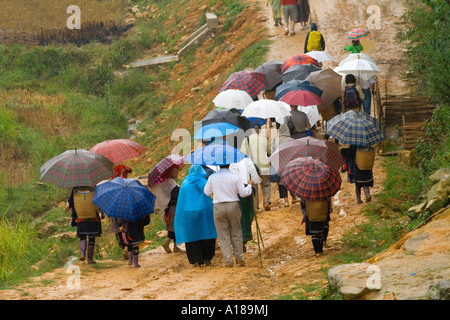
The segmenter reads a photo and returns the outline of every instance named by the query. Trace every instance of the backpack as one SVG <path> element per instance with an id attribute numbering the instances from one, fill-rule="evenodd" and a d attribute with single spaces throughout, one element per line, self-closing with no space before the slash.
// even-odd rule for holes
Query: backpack
<path id="1" fill-rule="evenodd" d="M 313 51 L 321 51 L 322 47 L 321 46 L 321 33 L 318 31 L 311 31 L 308 38 L 307 49 L 308 52 Z"/>
<path id="2" fill-rule="evenodd" d="M 360 107 L 362 102 L 359 96 L 359 94 L 356 88 L 356 86 L 346 86 L 345 88 L 344 99 L 346 108 L 358 108 Z"/>

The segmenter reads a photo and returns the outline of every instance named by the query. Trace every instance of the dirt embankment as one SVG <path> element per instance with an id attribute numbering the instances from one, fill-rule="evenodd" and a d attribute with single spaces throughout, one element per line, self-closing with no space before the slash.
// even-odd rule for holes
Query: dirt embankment
<path id="1" fill-rule="evenodd" d="M 220 249 L 216 249 L 216 255 L 209 267 L 194 268 L 189 264 L 185 253 L 166 254 L 162 247 L 140 254 L 141 268 L 136 269 L 120 261 L 100 260 L 95 268 L 81 263 L 76 264 L 80 269 L 81 280 L 79 289 L 67 287 L 70 274 L 67 268 L 60 268 L 36 278 L 18 288 L 0 292 L 1 299 L 194 299 L 269 299 L 278 295 L 291 293 L 293 288 L 314 284 L 323 285 L 324 278 L 321 269 L 328 266 L 327 258 L 340 254 L 344 250 L 341 241 L 342 235 L 353 227 L 366 221 L 360 211 L 363 205 L 355 205 L 354 186 L 346 182 L 346 174 L 342 173 L 342 190 L 334 198 L 334 211 L 331 215 L 329 245 L 323 257 L 316 258 L 310 240 L 301 224 L 301 213 L 299 203 L 286 208 L 277 204 L 278 194 L 276 185 L 272 186 L 273 207 L 271 211 L 260 211 L 257 216 L 264 243 L 261 268 L 257 243 L 248 244 L 245 256 L 247 267 L 224 268 Z M 328 52 L 335 57 L 334 64 L 346 55 L 343 51 L 345 44 L 344 31 L 356 24 L 363 24 L 366 14 L 360 13 L 361 19 L 354 15 L 369 1 L 354 1 L 354 10 L 351 6 L 352 1 L 327 0 L 318 2 L 311 1 L 312 18 L 318 23 L 320 31 L 324 34 Z M 401 50 L 394 43 L 395 24 L 403 7 L 403 1 L 375 1 L 382 9 L 382 29 L 375 31 L 372 39 L 365 42 L 366 53 L 380 61 L 381 77 L 390 81 L 392 88 L 403 89 L 405 84 L 400 81 L 402 68 L 398 66 Z M 268 18 L 265 22 L 273 41 L 267 60 L 283 60 L 294 54 L 303 53 L 303 43 L 307 30 L 301 30 L 296 26 L 296 36 L 284 37 L 283 28 L 273 26 L 270 9 L 265 6 L 265 0 L 257 0 L 262 9 L 259 16 L 249 16 L 244 13 L 239 19 L 259 19 L 264 16 Z M 226 61 L 255 40 L 244 37 L 242 41 L 236 42 L 234 50 L 216 58 L 218 62 L 171 98 L 172 103 L 193 95 L 189 89 L 212 79 L 228 66 Z M 374 169 L 375 188 L 371 189 L 373 194 L 378 193 L 386 175 L 378 157 Z M 200 118 L 207 112 L 200 107 L 192 112 L 192 119 L 185 117 L 185 127 L 192 126 L 192 121 Z M 256 239 L 256 230 L 253 224 L 254 239 Z M 317 291 L 310 296 L 319 296 Z"/>

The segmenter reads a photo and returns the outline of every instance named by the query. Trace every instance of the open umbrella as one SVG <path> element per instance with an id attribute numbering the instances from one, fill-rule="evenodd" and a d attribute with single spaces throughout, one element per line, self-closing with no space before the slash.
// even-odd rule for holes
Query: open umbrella
<path id="1" fill-rule="evenodd" d="M 138 157 L 144 153 L 147 149 L 147 148 L 132 140 L 126 139 L 117 139 L 115 140 L 107 140 L 103 142 L 97 144 L 92 147 L 89 151 L 95 153 L 100 154 L 111 160 L 114 164 L 118 164 L 124 161 L 129 159 Z"/>
<path id="2" fill-rule="evenodd" d="M 208 125 L 206 125 L 200 128 L 195 134 L 193 138 L 195 140 L 208 140 L 215 137 L 222 137 L 238 131 L 240 128 L 228 123 L 224 122 L 220 122 L 218 123 L 212 123 Z"/>
<path id="3" fill-rule="evenodd" d="M 271 118 L 281 118 L 286 116 L 290 116 L 290 111 L 284 105 L 277 101 L 269 99 L 264 99 L 253 102 L 246 107 L 243 112 L 242 115 L 246 117 L 253 117 L 266 119 Z"/>
<path id="4" fill-rule="evenodd" d="M 217 108 L 232 109 L 234 108 L 242 110 L 249 104 L 253 101 L 252 97 L 244 90 L 233 89 L 229 89 L 219 93 L 213 100 L 213 102 Z"/>
<path id="5" fill-rule="evenodd" d="M 177 154 L 173 154 L 168 156 L 164 158 L 155 165 L 151 170 L 148 175 L 148 186 L 151 187 L 158 184 L 168 180 L 169 176 L 168 175 L 168 170 L 173 166 L 181 167 L 184 163 L 185 157 Z"/>
<path id="6" fill-rule="evenodd" d="M 306 53 L 305 54 L 313 58 L 319 62 L 329 61 L 333 60 L 333 57 L 329 54 L 323 51 L 310 51 Z"/>
<path id="7" fill-rule="evenodd" d="M 284 95 L 280 100 L 290 105 L 306 106 L 313 105 L 318 105 L 322 103 L 322 99 L 315 94 L 309 91 L 303 90 L 294 90 L 296 91 L 291 91 Z"/>
<path id="8" fill-rule="evenodd" d="M 324 69 L 324 70 L 313 72 L 305 79 L 318 88 L 323 91 L 321 98 L 323 101 L 318 107 L 319 112 L 323 112 L 330 108 L 333 108 L 333 102 L 342 94 L 341 89 L 341 84 L 342 76 L 337 73 L 331 69 Z"/>
<path id="9" fill-rule="evenodd" d="M 227 144 L 219 144 L 213 143 L 206 146 L 201 147 L 193 152 L 187 157 L 186 156 L 186 161 L 193 164 L 202 165 L 223 165 L 240 162 L 242 160 L 247 157 L 244 153 L 237 149 Z"/>
<path id="10" fill-rule="evenodd" d="M 289 162 L 281 174 L 281 179 L 284 186 L 288 189 L 290 193 L 307 201 L 324 201 L 335 195 L 339 191 L 341 184 L 341 178 L 339 172 L 322 161 L 310 158 L 298 158 Z"/>
<path id="11" fill-rule="evenodd" d="M 341 168 L 344 163 L 344 159 L 340 153 L 338 146 L 333 142 L 325 140 L 322 140 L 311 137 L 304 137 L 306 138 L 297 139 L 283 143 L 279 147 L 276 151 L 274 151 L 270 158 L 271 163 L 277 171 L 282 171 L 290 161 L 297 158 L 304 157 L 311 157 L 322 161 L 337 170 Z"/>
<path id="12" fill-rule="evenodd" d="M 315 94 L 320 97 L 322 96 L 323 91 L 314 85 L 309 82 L 310 81 L 294 79 L 286 83 L 281 85 L 276 89 L 275 94 L 275 100 L 279 100 L 287 93 L 291 91 L 300 90 L 304 90 L 309 91 Z"/>
<path id="13" fill-rule="evenodd" d="M 311 125 L 312 126 L 320 120 L 320 118 L 318 110 L 317 105 L 312 105 L 308 106 L 298 106 L 297 108 L 298 110 L 303 112 L 306 114 Z"/>
<path id="14" fill-rule="evenodd" d="M 365 86 L 366 82 L 377 73 L 381 71 L 375 64 L 368 60 L 364 59 L 352 59 L 341 65 L 335 68 L 334 71 L 338 73 L 343 75 L 352 74 L 356 76 L 358 80 L 358 82 L 361 87 Z M 344 78 L 341 80 L 344 81 Z"/>
<path id="15" fill-rule="evenodd" d="M 254 99 L 256 99 L 261 91 L 265 90 L 266 86 L 266 82 L 264 74 L 250 71 L 248 70 L 243 70 L 236 72 L 232 73 L 222 85 L 219 89 L 219 93 L 220 92 L 230 89 L 237 89 L 245 91 Z"/>
<path id="16" fill-rule="evenodd" d="M 295 55 L 290 57 L 282 64 L 281 68 L 281 72 L 283 73 L 287 71 L 290 67 L 294 65 L 313 64 L 319 67 L 318 61 L 308 55 L 302 54 L 298 54 L 300 55 Z"/>
<path id="17" fill-rule="evenodd" d="M 327 122 L 327 134 L 339 140 L 341 143 L 367 147 L 375 144 L 385 139 L 385 129 L 376 119 L 364 112 L 356 112 L 351 110 L 334 117 Z"/>
<path id="18" fill-rule="evenodd" d="M 154 208 L 156 197 L 154 194 L 149 191 L 147 187 L 141 184 L 138 180 L 128 179 L 118 177 L 114 179 L 98 185 L 96 186 L 93 200 L 93 204 L 97 206 L 108 217 L 118 218 L 131 221 L 135 221 L 154 212 Z"/>
<path id="19" fill-rule="evenodd" d="M 303 64 L 301 65 L 294 65 L 290 67 L 287 71 L 282 74 L 282 78 L 285 83 L 295 79 L 301 80 L 305 80 L 310 73 L 316 71 L 321 70 L 321 69 L 313 64 Z"/>
<path id="20" fill-rule="evenodd" d="M 205 126 L 214 123 L 225 122 L 233 125 L 246 131 L 250 128 L 250 124 L 247 118 L 243 117 L 240 112 L 236 109 L 212 109 L 201 121 L 201 126 Z"/>
<path id="21" fill-rule="evenodd" d="M 338 66 L 341 66 L 347 62 L 353 60 L 358 59 L 362 59 L 367 60 L 371 62 L 376 65 L 376 61 L 365 53 L 353 53 L 351 54 L 350 54 L 344 59 L 339 62 Z"/>
<path id="22" fill-rule="evenodd" d="M 113 163 L 108 159 L 102 155 L 81 149 L 75 150 L 68 150 L 63 153 L 52 158 L 40 167 L 40 180 L 54 184 L 62 188 L 70 188 L 80 186 L 89 186 L 93 187 L 102 180 L 109 179 L 113 174 Z"/>
<path id="23" fill-rule="evenodd" d="M 281 61 L 270 61 L 264 63 L 255 69 L 255 72 L 261 73 L 265 75 L 266 85 L 265 90 L 274 90 L 272 89 L 283 81 L 281 77 L 281 65 L 285 62 Z"/>
<path id="24" fill-rule="evenodd" d="M 346 38 L 350 40 L 359 40 L 364 39 L 370 36 L 371 34 L 370 30 L 362 28 L 356 28 L 346 33 Z"/>

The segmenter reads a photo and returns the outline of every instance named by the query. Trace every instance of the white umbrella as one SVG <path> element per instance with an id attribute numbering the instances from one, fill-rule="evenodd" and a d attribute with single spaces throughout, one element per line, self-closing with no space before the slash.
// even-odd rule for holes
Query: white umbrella
<path id="1" fill-rule="evenodd" d="M 333 57 L 329 54 L 323 51 L 310 51 L 305 54 L 313 58 L 319 62 L 321 62 L 333 60 Z"/>
<path id="2" fill-rule="evenodd" d="M 241 110 L 245 109 L 247 105 L 248 105 L 254 101 L 246 91 L 234 89 L 229 89 L 219 93 L 213 100 L 213 102 L 217 108 L 231 109 L 234 108 Z"/>
<path id="3" fill-rule="evenodd" d="M 341 61 L 338 66 L 341 66 L 347 62 L 352 60 L 359 59 L 367 60 L 367 61 L 371 62 L 376 65 L 376 61 L 365 53 L 352 53 L 346 58 Z"/>
<path id="4" fill-rule="evenodd" d="M 344 63 L 344 64 L 333 69 L 337 73 L 343 75 L 352 74 L 356 76 L 360 86 L 364 87 L 368 80 L 376 74 L 380 72 L 379 68 L 373 63 L 367 60 L 363 59 L 354 59 Z M 342 80 L 343 85 L 345 85 L 345 76 Z"/>
<path id="5" fill-rule="evenodd" d="M 318 109 L 316 105 L 311 105 L 313 106 L 300 106 L 299 105 L 298 110 L 303 112 L 306 114 L 311 125 L 312 126 L 317 123 L 320 119 Z"/>
<path id="6" fill-rule="evenodd" d="M 271 118 L 279 118 L 291 115 L 286 106 L 282 104 L 275 100 L 267 99 L 263 99 L 261 100 L 255 101 L 249 104 L 243 111 L 242 116 L 249 117 L 254 117 L 266 119 Z"/>

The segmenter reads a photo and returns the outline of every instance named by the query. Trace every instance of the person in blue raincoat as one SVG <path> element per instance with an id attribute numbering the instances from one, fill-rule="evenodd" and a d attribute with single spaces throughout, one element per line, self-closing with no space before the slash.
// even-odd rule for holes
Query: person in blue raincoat
<path id="1" fill-rule="evenodd" d="M 186 251 L 189 262 L 195 267 L 203 265 L 209 266 L 215 254 L 215 245 L 217 234 L 214 222 L 213 207 L 212 198 L 205 195 L 204 188 L 207 182 L 206 172 L 201 165 L 192 165 L 187 176 L 180 187 L 176 209 L 174 226 L 177 237 L 177 243 L 185 243 Z"/>

